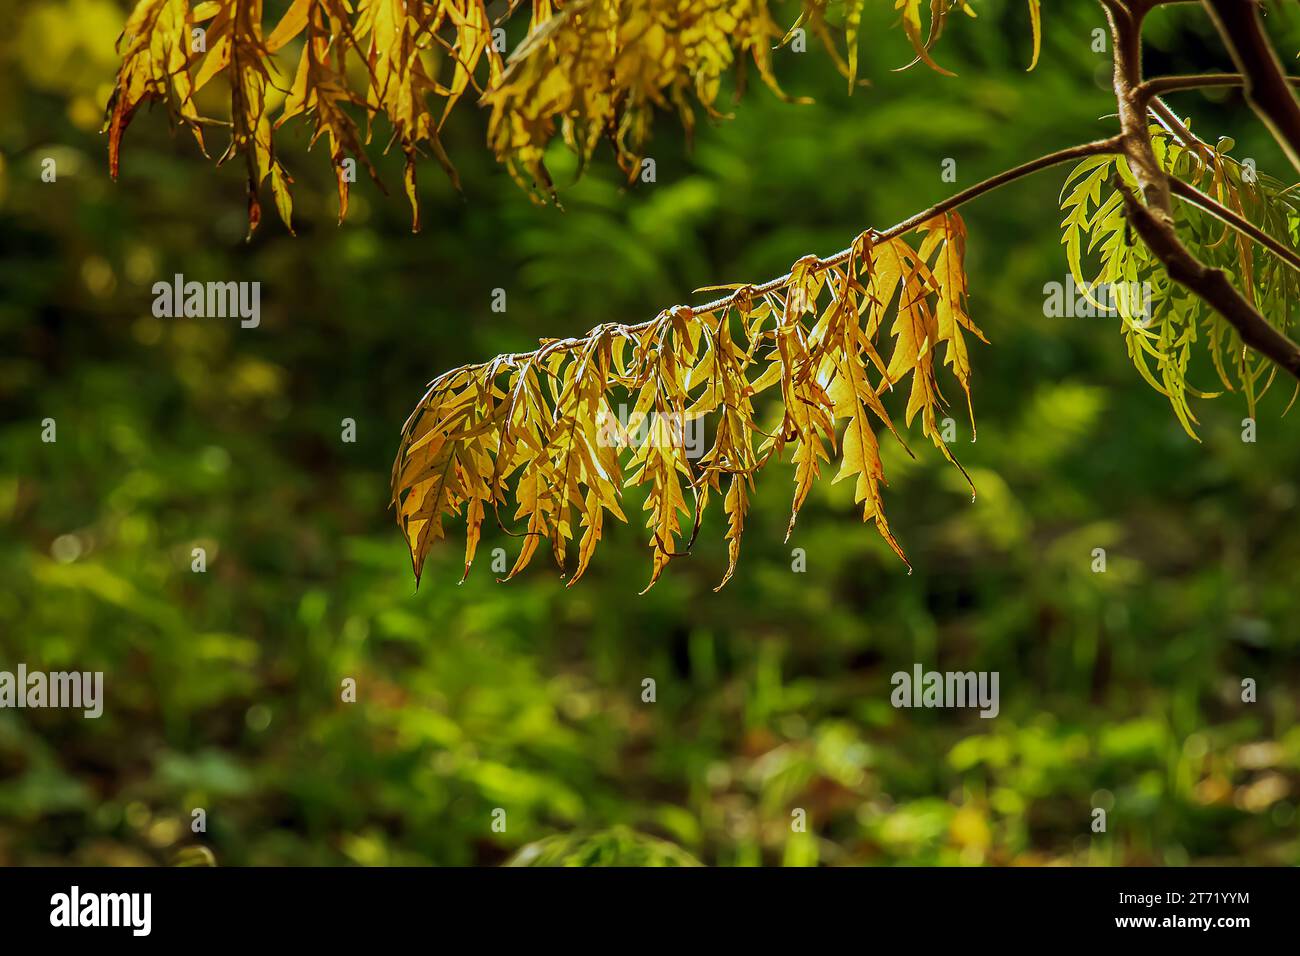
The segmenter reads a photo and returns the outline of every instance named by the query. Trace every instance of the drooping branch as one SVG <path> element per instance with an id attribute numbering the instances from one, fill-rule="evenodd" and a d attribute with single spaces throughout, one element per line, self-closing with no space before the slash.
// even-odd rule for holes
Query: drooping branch
<path id="1" fill-rule="evenodd" d="M 1251 0 L 1203 0 L 1203 4 L 1221 35 L 1228 50 L 1243 77 L 1243 87 L 1247 101 L 1269 129 L 1295 167 L 1300 170 L 1300 106 L 1260 21 L 1256 3 Z"/>
<path id="2" fill-rule="evenodd" d="M 1202 194 L 1188 195 L 1158 165 L 1146 123 L 1149 108 L 1193 149 L 1208 149 L 1158 97 L 1155 80 L 1145 85 L 1141 79 L 1141 21 L 1153 3 L 1126 5 L 1116 0 L 1100 0 L 1110 19 L 1115 50 L 1115 84 L 1122 132 L 1114 137 L 1070 147 L 1038 158 L 984 180 L 884 230 L 868 230 L 874 241 L 887 241 L 991 191 L 1037 171 L 1078 159 L 1109 152 L 1124 154 L 1142 189 L 1149 214 L 1153 208 L 1163 236 L 1151 248 L 1167 269 L 1176 260 L 1171 273 L 1215 287 L 1204 290 L 1189 286 L 1238 330 L 1244 340 L 1300 378 L 1293 361 L 1297 346 L 1278 331 L 1238 292 L 1236 302 L 1222 293 L 1219 280 L 1228 281 L 1221 273 L 1207 281 L 1206 274 L 1219 272 L 1206 267 L 1181 243 L 1174 228 L 1171 199 L 1174 192 L 1241 230 L 1293 265 L 1295 253 Z M 657 318 L 635 324 L 607 323 L 581 336 L 549 340 L 534 350 L 503 355 L 491 360 L 500 367 L 510 367 L 537 357 L 585 348 L 596 336 L 612 332 L 643 333 L 653 326 Z M 759 297 L 785 288 L 794 276 L 789 272 L 760 284 L 746 286 L 689 310 L 698 316 L 724 309 L 743 296 Z M 811 268 L 818 271 L 842 265 L 853 256 L 853 245 L 828 257 L 816 259 Z M 487 367 L 489 361 L 452 368 L 429 384 L 431 391 L 458 374 Z M 1167 78 L 1183 89 L 1186 78 Z"/>
<path id="3" fill-rule="evenodd" d="M 902 221 L 882 231 L 874 231 L 877 241 L 885 241 L 903 235 L 937 216 L 957 208 L 978 197 L 1035 172 L 1074 160 L 1104 153 L 1119 152 L 1120 136 L 1082 144 L 1054 152 L 1012 168 L 969 187 Z M 762 294 L 780 288 L 791 280 L 788 273 L 753 289 L 753 294 Z M 821 261 L 821 268 L 837 265 L 848 259 L 852 251 L 851 246 Z M 693 309 L 698 313 L 713 311 L 724 306 L 730 301 L 730 297 L 724 297 Z"/>
<path id="4" fill-rule="evenodd" d="M 971 186 L 884 230 L 868 230 L 875 242 L 885 242 L 903 235 L 923 224 L 996 189 L 1041 170 L 1091 156 L 1121 151 L 1121 136 L 1115 136 L 1058 150 L 1005 171 Z M 549 354 L 581 348 L 590 342 L 593 336 L 615 330 L 638 333 L 648 330 L 656 319 L 632 325 L 604 325 L 582 336 L 547 341 L 539 350 L 503 355 L 491 361 L 510 366 L 534 357 L 544 349 Z M 792 273 L 788 273 L 691 308 L 692 314 L 701 315 L 720 310 L 732 304 L 740 294 L 757 297 L 782 289 L 792 281 Z M 841 265 L 851 258 L 855 249 L 852 245 L 828 257 L 817 260 L 813 267 L 816 272 Z M 467 371 L 482 368 L 491 363 L 484 362 L 461 366 L 447 371 L 430 384 L 431 391 L 451 377 Z"/>
<path id="5" fill-rule="evenodd" d="M 1229 193 L 1228 208 L 1171 177 L 1178 139 L 1219 173 L 1223 162 L 1142 80 L 1141 25 L 1158 0 L 1101 0 L 1111 24 L 1120 134 L 1052 153 L 982 181 L 882 231 L 868 228 L 847 248 L 826 258 L 805 255 L 787 273 L 758 285 L 713 287 L 723 295 L 698 307 L 674 306 L 639 324 L 604 323 L 580 337 L 543 340 L 537 349 L 451 370 L 434 381 L 404 426 L 392 477 L 393 504 L 418 578 L 432 543 L 443 537 L 442 519 L 465 512 L 467 573 L 489 512 L 503 532 L 523 540 L 510 578 L 526 566 L 546 538 L 562 570 L 573 540 L 580 551 L 571 584 L 584 574 L 608 515 L 627 521 L 619 503 L 623 487 L 643 487 L 653 584 L 669 561 L 691 551 L 708 502 L 721 499 L 727 516 L 728 580 L 736 564 L 754 477 L 768 463 L 792 451 L 795 483 L 789 530 L 830 455 L 840 456 L 835 480 L 854 478 L 854 500 L 891 548 L 906 562 L 884 516 L 879 436 L 885 428 L 903 441 L 881 397 L 908 381 L 904 427 L 919 419 L 921 432 L 960 470 L 937 421 L 947 406 L 936 373 L 947 368 L 971 406 L 971 368 L 965 335 L 985 340 L 968 313 L 965 268 L 966 229 L 957 207 L 1038 170 L 1084 158 L 1071 199 L 1066 240 L 1072 274 L 1079 276 L 1079 229 L 1089 228 L 1096 243 L 1110 236 L 1102 274 L 1118 276 L 1159 263 L 1171 284 L 1182 285 L 1224 319 L 1209 330 L 1217 366 L 1226 347 L 1236 353 L 1252 409 L 1258 372 L 1250 348 L 1300 379 L 1300 348 L 1271 326 L 1250 299 L 1255 283 L 1224 254 L 1205 264 L 1184 245 L 1175 224 L 1173 196 L 1191 202 L 1300 269 L 1300 255 L 1249 222 Z M 1128 340 L 1147 379 L 1167 396 L 1192 437 L 1185 395 L 1186 335 L 1176 353 L 1146 335 Z M 688 451 L 683 422 L 713 423 L 713 445 Z M 1113 161 L 1117 192 L 1089 216 L 1089 200 Z M 751 399 L 767 389 L 777 428 L 761 428 Z M 1131 242 L 1118 245 L 1123 212 L 1146 246 L 1134 263 Z M 611 403 L 622 396 L 633 410 L 625 424 Z M 1153 376 L 1144 355 L 1157 357 L 1165 388 Z M 1253 254 L 1243 237 L 1235 246 L 1248 265 Z M 1152 114 L 1172 132 L 1169 140 L 1152 127 Z M 500 508 L 514 500 L 513 530 Z M 650 431 L 639 419 L 653 412 Z M 1285 273 L 1283 296 L 1295 278 Z"/>

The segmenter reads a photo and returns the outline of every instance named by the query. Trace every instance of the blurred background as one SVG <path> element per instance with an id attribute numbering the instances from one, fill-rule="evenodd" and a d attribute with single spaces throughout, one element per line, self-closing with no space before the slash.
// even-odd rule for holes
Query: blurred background
<path id="1" fill-rule="evenodd" d="M 113 0 L 0 0 L 0 494 L 0 668 L 104 670 L 106 705 L 98 721 L 63 710 L 0 710 L 0 864 L 484 864 L 570 861 L 733 865 L 1298 864 L 1300 633 L 1296 624 L 1300 412 L 1281 415 L 1293 391 L 1281 380 L 1260 405 L 1257 442 L 1243 443 L 1239 396 L 1197 402 L 1199 444 L 1130 366 L 1116 320 L 1043 317 L 1043 284 L 1066 280 L 1056 199 L 1069 167 L 1041 173 L 966 207 L 973 315 L 993 344 L 974 348 L 977 443 L 960 417 L 956 452 L 978 486 L 978 501 L 933 449 L 912 462 L 886 442 L 889 518 L 916 571 L 911 574 L 858 519 L 849 484 L 819 483 L 790 543 L 782 544 L 792 486 L 788 464 L 762 475 L 735 579 L 715 595 L 726 561 L 719 513 L 650 593 L 642 519 L 610 531 L 585 579 L 570 591 L 545 555 L 510 584 L 495 584 L 490 552 L 520 543 L 489 528 L 464 585 L 461 524 L 432 553 L 418 593 L 387 496 L 398 431 L 428 380 L 447 368 L 610 322 L 640 322 L 710 283 L 766 280 L 804 254 L 835 252 L 866 226 L 887 226 L 1007 166 L 1114 130 L 1108 55 L 1092 52 L 1096 3 L 1045 4 L 1043 58 L 1033 74 L 1024 2 L 982 1 L 979 20 L 954 19 L 934 55 L 959 78 L 897 68 L 912 58 L 886 4 L 870 4 L 863 30 L 864 87 L 851 95 L 820 48 L 775 54 L 783 87 L 816 103 L 789 106 L 753 82 L 729 121 L 701 124 L 689 148 L 675 119 L 663 118 L 649 147 L 658 181 L 625 186 L 607 148 L 582 177 L 562 147 L 549 157 L 565 209 L 532 205 L 485 150 L 483 114 L 466 104 L 444 134 L 464 184 L 458 195 L 433 161 L 421 167 L 425 231 L 411 236 L 397 157 L 378 158 L 389 196 L 362 179 L 340 228 L 328 156 L 291 123 L 278 142 L 295 181 L 295 239 L 270 212 L 249 244 L 240 164 L 214 168 L 159 110 L 138 115 L 127 136 L 120 182 L 109 180 L 101 124 L 126 5 Z M 891 708 L 889 675 L 919 662 L 928 669 L 1000 671 L 1001 714 Z M 187 279 L 261 281 L 262 323 L 153 317 L 151 285 L 180 271 Z M 1157 12 L 1148 28 L 1150 73 L 1231 68 L 1197 6 Z M 1264 173 L 1290 176 L 1279 151 L 1232 91 L 1174 99 L 1205 139 L 1229 134 Z M 1300 23 L 1273 15 L 1280 50 L 1297 49 Z M 206 548 L 207 573 L 191 572 L 191 548 Z M 1244 677 L 1258 681 L 1258 703 L 1240 701 Z M 1188 380 L 1217 389 L 1207 361 Z M 943 159 L 957 160 L 957 184 L 940 181 Z M 42 419 L 57 420 L 57 443 L 41 442 Z M 56 158 L 57 183 L 40 181 L 44 158 Z M 493 288 L 507 290 L 507 312 L 490 310 Z M 1107 809 L 1107 832 L 1092 832 L 1093 808 Z M 357 681 L 357 703 L 339 700 L 346 677 Z M 1107 572 L 1093 573 L 1093 548 L 1107 549 Z M 657 702 L 642 703 L 642 679 L 655 679 Z M 191 832 L 193 809 L 205 808 L 207 832 Z M 342 419 L 356 421 L 356 443 L 341 442 Z"/>

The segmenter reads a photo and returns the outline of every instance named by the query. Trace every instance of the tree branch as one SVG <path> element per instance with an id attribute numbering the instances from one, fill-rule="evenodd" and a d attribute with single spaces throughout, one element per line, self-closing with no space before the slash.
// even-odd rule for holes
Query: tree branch
<path id="1" fill-rule="evenodd" d="M 1300 272 L 1300 254 L 1284 244 L 1232 210 L 1222 205 L 1212 198 L 1179 179 L 1171 177 L 1170 184 L 1173 194 L 1195 205 L 1221 221 L 1229 225 L 1269 250 L 1293 268 Z"/>
<path id="2" fill-rule="evenodd" d="M 1203 163 L 1208 163 L 1213 153 L 1213 148 L 1192 133 L 1180 117 L 1175 113 L 1157 96 L 1152 96 L 1147 105 L 1163 127 L 1186 147 L 1196 153 Z"/>
<path id="3" fill-rule="evenodd" d="M 1185 90 L 1216 88 L 1232 88 L 1245 86 L 1246 79 L 1241 73 L 1235 74 L 1207 74 L 1164 76 L 1147 80 L 1137 88 L 1141 95 L 1150 96 Z M 1284 81 L 1293 86 L 1300 85 L 1300 77 L 1286 76 Z"/>
<path id="4" fill-rule="evenodd" d="M 1300 170 L 1300 105 L 1292 91 L 1275 52 L 1263 29 L 1256 4 L 1251 0 L 1203 0 L 1203 4 L 1243 77 L 1243 85 L 1247 101 L 1272 133 L 1294 166 Z"/>
<path id="5" fill-rule="evenodd" d="M 954 209 L 988 192 L 1038 171 L 1070 161 L 1108 152 L 1120 152 L 1120 137 L 1116 136 L 1053 152 L 996 175 L 965 189 L 921 212 L 882 231 L 873 231 L 876 241 L 887 241 L 908 232 L 934 217 Z M 788 273 L 752 289 L 750 294 L 759 295 L 778 289 L 790 281 L 792 275 Z M 850 247 L 820 261 L 819 268 L 831 267 L 847 260 L 853 251 Z M 695 313 L 711 312 L 730 304 L 732 297 L 724 297 L 694 308 Z"/>
<path id="6" fill-rule="evenodd" d="M 1269 324 L 1233 284 L 1222 270 L 1207 267 L 1188 251 L 1172 230 L 1132 193 L 1122 181 L 1117 181 L 1117 188 L 1121 191 L 1130 222 L 1151 251 L 1162 263 L 1171 279 L 1186 287 L 1205 301 L 1225 318 L 1237 331 L 1244 343 L 1270 359 L 1293 376 L 1300 380 L 1300 348 L 1281 332 Z"/>
<path id="7" fill-rule="evenodd" d="M 1172 279 L 1192 291 L 1234 327 L 1243 341 L 1300 380 L 1300 347 L 1271 325 L 1221 270 L 1207 267 L 1181 242 L 1174 224 L 1171 201 L 1173 177 L 1167 176 L 1157 161 L 1149 130 L 1147 109 L 1160 101 L 1142 94 L 1140 34 L 1143 16 L 1149 7 L 1126 8 L 1115 0 L 1101 0 L 1110 23 L 1115 53 L 1114 83 L 1125 157 L 1143 193 L 1143 202 L 1117 177 L 1129 221 Z M 1190 131 L 1160 102 L 1169 119 L 1190 138 Z M 1208 7 L 1218 0 L 1203 0 Z"/>
<path id="8" fill-rule="evenodd" d="M 1192 203 L 1261 244 L 1300 272 L 1300 254 L 1235 212 L 1178 178 L 1170 176 L 1171 193 Z M 1213 152 L 1212 148 L 1189 130 L 1177 116 L 1158 97 L 1154 97 L 1149 105 L 1164 127 L 1186 147 L 1204 155 Z"/>
<path id="9" fill-rule="evenodd" d="M 876 241 L 887 241 L 907 233 L 929 220 L 1009 183 L 1041 170 L 1089 156 L 1120 151 L 1121 138 L 1117 136 L 1077 145 L 1048 154 L 998 174 L 957 193 L 914 215 L 882 231 L 868 230 Z M 543 349 L 549 354 L 583 347 L 594 335 L 616 330 L 637 334 L 648 330 L 657 319 L 632 325 L 610 324 L 597 327 L 583 336 L 548 341 L 537 350 L 502 355 L 491 361 L 509 366 L 530 358 Z M 702 315 L 731 306 L 742 293 L 752 296 L 764 295 L 782 288 L 791 281 L 792 275 L 788 272 L 756 286 L 748 286 L 731 294 L 692 308 L 693 314 Z M 819 261 L 813 267 L 820 270 L 843 264 L 853 255 L 853 245 Z M 486 366 L 490 361 L 460 366 L 444 373 L 430 383 L 430 392 L 449 377 Z"/>
<path id="10" fill-rule="evenodd" d="M 1106 12 L 1111 32 L 1114 54 L 1113 85 L 1123 140 L 1123 151 L 1147 205 L 1151 207 L 1173 228 L 1171 200 L 1166 176 L 1155 156 L 1148 128 L 1148 101 L 1136 92 L 1142 81 L 1141 68 L 1141 41 L 1142 18 L 1149 8 L 1144 6 L 1132 9 L 1116 0 L 1101 0 Z"/>

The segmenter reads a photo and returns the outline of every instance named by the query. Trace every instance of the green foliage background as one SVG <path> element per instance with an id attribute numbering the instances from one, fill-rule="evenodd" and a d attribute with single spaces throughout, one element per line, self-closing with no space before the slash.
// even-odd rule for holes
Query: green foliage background
<path id="1" fill-rule="evenodd" d="M 978 443 L 961 427 L 957 453 L 980 489 L 977 502 L 936 454 L 890 455 L 890 520 L 916 569 L 911 575 L 856 518 L 849 486 L 819 485 L 789 545 L 782 544 L 791 485 L 781 466 L 760 479 L 736 579 L 716 595 L 726 556 L 717 517 L 649 595 L 636 597 L 650 568 L 640 527 L 616 527 L 572 591 L 541 557 L 520 580 L 495 584 L 490 549 L 519 543 L 487 528 L 476 569 L 461 587 L 459 534 L 433 552 L 418 594 L 386 500 L 398 429 L 429 379 L 446 368 L 610 321 L 641 321 L 709 283 L 768 279 L 804 253 L 832 253 L 867 225 L 885 226 L 1009 165 L 1113 130 L 1107 58 L 1089 49 L 1102 12 L 1094 3 L 1046 4 L 1043 62 L 1031 75 L 1024 3 L 982 2 L 980 20 L 954 22 L 935 54 L 961 78 L 890 70 L 911 58 L 883 3 L 864 22 L 863 71 L 875 84 L 850 96 L 821 52 L 777 54 L 783 86 L 818 102 L 791 107 L 754 85 L 729 122 L 701 125 L 692 150 L 667 118 L 651 146 L 658 182 L 625 189 L 607 155 L 581 178 L 562 150 L 551 158 L 566 211 L 532 206 L 484 150 L 482 115 L 461 109 L 445 135 L 465 183 L 458 196 L 432 161 L 422 169 L 426 232 L 411 237 L 396 163 L 382 162 L 391 195 L 358 183 L 348 224 L 337 228 L 327 153 L 304 154 L 301 129 L 280 147 L 296 180 L 296 240 L 270 216 L 247 246 L 240 169 L 212 167 L 156 113 L 137 117 L 115 185 L 97 132 L 123 9 L 111 0 L 0 2 L 0 274 L 0 668 L 105 670 L 106 714 L 96 722 L 65 711 L 0 711 L 0 863 L 169 864 L 206 846 L 219 864 L 483 864 L 557 861 L 752 864 L 1298 863 L 1300 776 L 1297 487 L 1300 425 L 1283 382 L 1261 404 L 1258 443 L 1242 443 L 1238 397 L 1197 403 L 1204 443 L 1194 443 L 1128 364 L 1116 319 L 1044 319 L 1042 284 L 1066 279 L 1055 199 L 1066 170 L 1044 173 L 968 206 L 972 313 L 994 344 L 974 352 Z M 1002 714 L 892 709 L 888 676 L 913 666 L 1000 671 Z M 153 318 L 151 284 L 180 271 L 189 279 L 261 280 L 263 324 Z M 1153 16 L 1151 72 L 1196 72 L 1230 65 L 1194 6 Z M 1287 176 L 1282 156 L 1232 92 L 1176 100 L 1208 139 L 1228 133 L 1262 171 Z M 1285 51 L 1300 37 L 1295 18 L 1274 25 Z M 1241 678 L 1258 680 L 1259 703 L 1240 703 Z M 208 573 L 190 573 L 193 546 L 208 548 Z M 192 807 L 207 808 L 208 833 L 189 832 Z M 338 701 L 343 677 L 358 680 L 358 703 Z M 58 183 L 40 182 L 42 158 L 57 158 Z M 357 443 L 339 442 L 341 418 L 357 420 Z M 1095 806 L 1109 810 L 1108 833 L 1089 830 Z M 958 184 L 940 181 L 942 158 L 957 159 Z M 57 419 L 58 443 L 40 442 L 42 418 Z M 507 314 L 488 309 L 494 287 L 508 290 Z M 1095 547 L 1108 549 L 1108 573 L 1090 572 Z M 642 678 L 656 678 L 658 702 L 641 703 Z M 809 833 L 791 833 L 793 809 L 807 810 Z M 807 550 L 807 573 L 791 572 L 793 546 Z M 496 807 L 508 811 L 506 833 L 490 829 Z M 1213 389 L 1209 363 L 1190 378 Z"/>

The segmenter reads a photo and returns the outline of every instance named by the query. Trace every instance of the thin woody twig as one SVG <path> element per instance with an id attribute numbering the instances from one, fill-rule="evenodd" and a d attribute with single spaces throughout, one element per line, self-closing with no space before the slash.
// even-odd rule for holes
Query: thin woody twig
<path id="1" fill-rule="evenodd" d="M 1199 207 L 1204 211 L 1241 232 L 1273 253 L 1293 268 L 1300 272 L 1300 254 L 1293 250 L 1246 219 L 1199 190 L 1176 178 L 1170 178 L 1171 191 L 1177 196 Z"/>
<path id="2" fill-rule="evenodd" d="M 1122 194 L 1130 222 L 1151 251 L 1162 263 L 1171 279 L 1193 291 L 1226 319 L 1238 332 L 1243 343 L 1269 358 L 1293 376 L 1300 380 L 1300 347 L 1267 322 L 1233 284 L 1222 270 L 1205 266 L 1182 243 L 1174 232 L 1144 204 L 1121 180 L 1117 185 Z"/>
<path id="3" fill-rule="evenodd" d="M 1295 269 L 1300 270 L 1300 254 L 1264 231 L 1243 217 L 1192 186 L 1173 176 L 1169 179 L 1171 191 L 1184 200 L 1190 202 L 1264 246 Z M 1210 146 L 1190 131 L 1174 113 L 1157 97 L 1153 97 L 1150 106 L 1163 126 L 1186 147 L 1204 155 L 1214 152 Z"/>
<path id="4" fill-rule="evenodd" d="M 1197 153 L 1204 161 L 1208 161 L 1210 155 L 1213 151 L 1210 146 L 1190 131 L 1184 121 L 1157 96 L 1152 96 L 1148 105 L 1160 124 L 1186 147 Z"/>
<path id="5" fill-rule="evenodd" d="M 1098 154 L 1119 152 L 1120 136 L 1113 137 L 1081 144 L 1048 154 L 1003 172 L 965 189 L 882 231 L 868 230 L 875 241 L 887 241 L 907 233 L 933 218 L 953 210 L 978 197 L 1035 172 L 1070 161 Z M 647 331 L 657 322 L 657 318 L 631 325 L 607 324 L 599 326 L 583 336 L 548 341 L 535 350 L 504 355 L 491 360 L 506 368 L 533 357 L 544 350 L 547 355 L 582 347 L 598 334 L 635 334 Z M 694 315 L 704 315 L 728 307 L 745 295 L 756 297 L 767 295 L 784 287 L 792 280 L 792 274 L 788 272 L 761 284 L 745 286 L 731 293 L 690 309 Z M 854 252 L 854 244 L 828 257 L 818 260 L 814 267 L 818 271 L 837 266 L 849 260 Z M 449 377 L 486 367 L 490 362 L 464 365 L 448 371 L 430 383 L 430 391 Z"/>
<path id="6" fill-rule="evenodd" d="M 1231 74 L 1205 74 L 1166 76 L 1149 79 L 1138 86 L 1139 93 L 1146 95 L 1161 95 L 1172 92 L 1198 89 L 1243 87 L 1247 79 L 1240 73 Z M 1294 86 L 1300 85 L 1300 77 L 1286 76 L 1285 81 Z"/>

